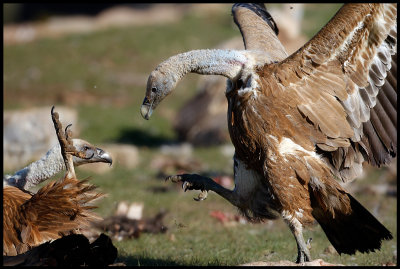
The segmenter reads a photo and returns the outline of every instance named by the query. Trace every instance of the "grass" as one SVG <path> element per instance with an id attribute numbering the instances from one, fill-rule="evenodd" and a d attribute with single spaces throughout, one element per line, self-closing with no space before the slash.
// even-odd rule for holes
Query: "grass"
<path id="1" fill-rule="evenodd" d="M 227 228 L 208 215 L 213 209 L 231 213 L 237 212 L 234 207 L 217 195 L 210 193 L 207 200 L 199 203 L 192 199 L 198 192 L 182 192 L 179 186 L 161 180 L 150 164 L 152 159 L 159 154 L 159 145 L 176 142 L 177 138 L 171 123 L 178 109 L 194 94 L 198 76 L 190 75 L 181 82 L 171 97 L 167 98 L 155 111 L 150 122 L 143 120 L 138 110 L 143 99 L 147 76 L 156 65 L 171 55 L 193 49 L 210 48 L 229 38 L 239 34 L 229 14 L 229 4 L 226 12 L 215 15 L 190 13 L 179 22 L 155 26 L 133 26 L 111 29 L 85 34 L 75 34 L 55 39 L 42 39 L 30 43 L 4 47 L 4 109 L 14 109 L 35 106 L 67 105 L 76 107 L 79 113 L 80 136 L 95 144 L 110 143 L 127 143 L 139 146 L 140 163 L 135 169 L 127 169 L 117 164 L 107 174 L 94 174 L 77 168 L 79 178 L 91 176 L 93 182 L 109 195 L 99 203 L 97 212 L 103 216 L 112 214 L 118 200 L 144 202 L 144 216 L 154 215 L 162 208 L 168 211 L 164 221 L 168 231 L 164 234 L 142 234 L 138 239 L 114 242 L 119 252 L 118 261 L 131 265 L 233 265 L 262 260 L 276 261 L 285 259 L 294 261 L 297 254 L 295 240 L 282 220 L 260 224 L 241 224 Z M 393 233 L 395 240 L 384 242 L 381 252 L 351 256 L 324 255 L 323 250 L 329 246 L 329 242 L 319 226 L 313 227 L 311 231 L 306 231 L 304 236 L 313 238 L 311 254 L 313 258 L 322 258 L 329 262 L 351 265 L 377 265 L 387 262 L 396 262 L 393 256 L 397 241 L 396 197 L 376 197 L 368 194 L 355 197 L 371 210 L 379 199 L 381 206 L 378 217 Z M 223 155 L 219 147 L 194 148 L 193 157 L 205 164 L 204 172 L 214 171 L 232 175 L 232 158 Z M 310 38 L 337 11 L 338 5 L 306 5 L 304 31 Z M 373 173 L 367 179 L 361 180 L 356 184 L 364 185 L 376 183 L 379 173 Z M 169 191 L 155 194 L 150 187 L 167 186 Z M 66 93 L 76 93 L 73 100 L 66 103 L 62 96 Z"/>

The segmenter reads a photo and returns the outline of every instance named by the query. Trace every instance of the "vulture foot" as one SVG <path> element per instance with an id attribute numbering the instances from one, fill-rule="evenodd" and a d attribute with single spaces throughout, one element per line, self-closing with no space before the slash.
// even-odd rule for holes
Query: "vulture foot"
<path id="1" fill-rule="evenodd" d="M 298 244 L 298 256 L 296 260 L 296 263 L 302 263 L 311 261 L 311 257 L 310 253 L 309 248 L 309 242 L 307 242 L 308 244 Z"/>
<path id="2" fill-rule="evenodd" d="M 201 190 L 201 192 L 198 196 L 197 198 L 192 198 L 197 201 L 202 201 L 206 199 L 208 194 L 208 190 L 210 190 L 209 186 L 210 181 L 214 182 L 213 181 L 212 179 L 195 174 L 181 174 L 183 175 L 179 175 L 171 176 L 167 177 L 165 181 L 170 180 L 175 183 L 179 182 L 183 182 L 182 187 L 186 193 L 187 190 Z"/>
<path id="3" fill-rule="evenodd" d="M 311 245 L 312 238 L 309 238 L 306 242 L 303 237 L 302 230 L 303 229 L 302 225 L 298 220 L 294 219 L 285 219 L 285 220 L 289 226 L 290 229 L 295 238 L 297 244 L 298 254 L 296 261 L 296 263 L 302 263 L 311 261 L 311 257 L 310 253 Z"/>
<path id="4" fill-rule="evenodd" d="M 73 124 L 69 124 L 65 129 L 63 134 L 62 129 L 62 125 L 60 121 L 59 120 L 59 113 L 54 111 L 54 105 L 51 110 L 51 114 L 52 118 L 55 128 L 57 136 L 58 137 L 61 148 L 66 152 L 62 154 L 64 159 L 67 157 L 63 155 L 69 154 L 78 157 L 82 159 L 88 159 L 83 151 L 77 151 L 73 144 L 72 139 L 72 132 L 70 128 Z"/>

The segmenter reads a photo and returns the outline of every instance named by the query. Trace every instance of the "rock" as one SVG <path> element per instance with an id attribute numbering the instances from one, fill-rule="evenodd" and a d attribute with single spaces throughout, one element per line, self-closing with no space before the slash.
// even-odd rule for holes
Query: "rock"
<path id="1" fill-rule="evenodd" d="M 160 147 L 160 154 L 156 155 L 152 160 L 150 164 L 150 168 L 154 170 L 158 170 L 159 177 L 165 178 L 165 176 L 174 174 L 187 173 L 191 171 L 197 171 L 201 170 L 205 166 L 200 162 L 192 157 L 192 153 L 193 149 L 189 143 L 185 143 L 177 145 L 164 145 Z"/>
<path id="2" fill-rule="evenodd" d="M 115 213 L 116 216 L 125 216 L 129 219 L 134 219 L 138 220 L 142 219 L 144 203 L 140 203 L 134 202 L 129 205 L 128 204 L 126 201 L 120 201 L 117 206 L 117 210 Z"/>
<path id="3" fill-rule="evenodd" d="M 3 125 L 4 131 L 3 144 L 4 170 L 14 170 L 22 168 L 32 161 L 40 158 L 52 147 L 58 143 L 51 116 L 51 107 L 46 106 L 21 110 L 5 111 Z M 64 126 L 72 124 L 73 137 L 79 137 L 78 114 L 76 110 L 60 106 L 57 106 L 56 109 L 60 116 L 60 120 Z"/>
<path id="4" fill-rule="evenodd" d="M 104 149 L 110 152 L 110 153 L 115 161 L 116 164 L 119 164 L 124 167 L 130 169 L 137 167 L 139 163 L 139 151 L 137 147 L 133 145 L 125 144 L 106 144 L 108 145 L 104 145 Z"/>
<path id="5" fill-rule="evenodd" d="M 114 165 L 104 164 L 106 163 L 89 163 L 91 164 L 87 164 L 77 167 L 76 170 L 81 170 L 89 172 L 92 174 L 99 174 L 99 175 L 107 173 L 111 171 L 114 167 Z"/>
<path id="6" fill-rule="evenodd" d="M 176 157 L 190 157 L 192 156 L 193 148 L 190 143 L 181 143 L 183 144 L 171 145 L 162 145 L 160 148 L 160 152 L 165 155 L 172 155 Z"/>
<path id="7" fill-rule="evenodd" d="M 226 157 L 233 158 L 234 152 L 235 154 L 235 149 L 233 145 L 231 144 L 225 144 L 220 147 L 220 152 Z"/>

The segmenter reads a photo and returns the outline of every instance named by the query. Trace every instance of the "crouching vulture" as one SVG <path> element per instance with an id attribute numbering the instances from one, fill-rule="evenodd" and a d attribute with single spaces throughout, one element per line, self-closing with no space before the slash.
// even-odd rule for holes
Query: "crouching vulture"
<path id="1" fill-rule="evenodd" d="M 25 252 L 33 247 L 68 234 L 77 232 L 82 228 L 89 226 L 91 221 L 102 219 L 90 210 L 96 207 L 91 204 L 104 195 L 96 190 L 96 186 L 87 183 L 87 180 L 78 180 L 75 175 L 74 164 L 101 162 L 111 163 L 112 159 L 108 153 L 80 139 L 72 139 L 68 125 L 63 134 L 61 123 L 58 118 L 58 113 L 54 111 L 52 107 L 52 117 L 59 141 L 59 145 L 50 150 L 44 157 L 16 173 L 3 179 L 3 255 L 14 256 Z M 33 186 L 51 177 L 63 168 L 67 171 L 65 176 L 59 180 L 51 182 L 39 189 L 37 193 L 33 194 L 26 190 L 29 186 Z"/>
<path id="2" fill-rule="evenodd" d="M 32 163 L 16 172 L 12 175 L 7 175 L 3 176 L 3 186 L 13 186 L 24 190 L 28 190 L 46 180 L 52 177 L 65 168 L 63 157 L 62 157 L 60 144 L 56 144 L 43 156 L 39 160 Z M 74 166 L 78 166 L 91 163 L 105 163 L 112 164 L 112 159 L 110 154 L 104 150 L 91 144 L 91 143 L 82 139 L 74 138 L 70 141 L 77 151 L 82 153 L 83 158 L 73 156 L 72 158 Z"/>
<path id="3" fill-rule="evenodd" d="M 364 161 L 376 166 L 387 165 L 397 155 L 397 3 L 387 4 L 345 4 L 325 26 L 299 50 L 288 56 L 277 37 L 278 29 L 273 19 L 263 6 L 258 4 L 233 4 L 232 11 L 234 20 L 241 32 L 246 50 L 195 50 L 173 56 L 162 63 L 150 74 L 141 113 L 148 120 L 154 109 L 174 88 L 187 73 L 224 76 L 228 78 L 226 97 L 228 101 L 228 126 L 232 142 L 235 148 L 234 161 L 235 188 L 231 190 L 222 187 L 209 178 L 194 174 L 186 174 L 168 177 L 175 182 L 183 182 L 184 190 L 203 190 L 199 199 L 204 199 L 209 190 L 216 192 L 238 208 L 251 220 L 273 219 L 281 216 L 288 225 L 296 240 L 298 250 L 297 263 L 311 260 L 310 253 L 303 238 L 302 229 L 317 221 L 338 253 L 353 254 L 357 251 L 366 252 L 380 249 L 382 240 L 392 239 L 392 234 L 335 180 L 346 182 L 360 176 Z"/>

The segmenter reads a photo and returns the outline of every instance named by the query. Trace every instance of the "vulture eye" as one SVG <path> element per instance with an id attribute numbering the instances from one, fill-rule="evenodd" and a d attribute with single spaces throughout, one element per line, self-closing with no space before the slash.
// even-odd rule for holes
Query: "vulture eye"
<path id="1" fill-rule="evenodd" d="M 156 89 L 158 88 L 154 87 L 150 90 L 154 93 L 158 90 Z"/>
<path id="2" fill-rule="evenodd" d="M 83 148 L 84 150 L 88 150 L 90 148 L 88 146 L 84 146 Z"/>

